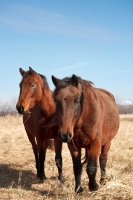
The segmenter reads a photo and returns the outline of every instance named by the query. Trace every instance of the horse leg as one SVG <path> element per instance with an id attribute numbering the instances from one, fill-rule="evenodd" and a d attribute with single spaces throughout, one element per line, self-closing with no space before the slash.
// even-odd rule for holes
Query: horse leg
<path id="1" fill-rule="evenodd" d="M 107 157 L 109 149 L 110 149 L 111 141 L 109 142 L 103 146 L 102 147 L 100 156 L 99 160 L 101 172 L 100 184 L 104 185 L 106 182 L 105 183 L 106 175 L 106 169 Z"/>
<path id="2" fill-rule="evenodd" d="M 79 149 L 77 149 L 73 143 L 74 142 L 70 142 L 69 144 L 68 142 L 68 147 L 70 151 L 72 158 L 73 164 L 73 168 L 75 179 L 75 184 L 76 182 L 75 187 L 75 192 L 77 193 L 81 193 L 83 190 L 81 184 L 81 177 L 82 171 L 81 156 L 81 148 Z"/>
<path id="3" fill-rule="evenodd" d="M 62 150 L 62 142 L 57 138 L 55 139 L 54 139 L 55 153 L 55 159 L 56 165 L 58 169 L 59 178 L 58 176 L 58 178 L 61 183 L 65 183 L 63 182 L 65 181 L 62 173 L 62 158 L 61 154 Z"/>
<path id="4" fill-rule="evenodd" d="M 28 138 L 31 144 L 32 144 L 32 148 L 34 153 L 36 164 L 37 174 L 37 178 L 39 174 L 39 162 L 38 153 L 38 149 L 35 138 L 34 136 L 30 134 L 26 131 L 27 133 Z"/>
<path id="5" fill-rule="evenodd" d="M 96 181 L 97 165 L 98 160 L 100 153 L 100 142 L 97 140 L 96 140 L 89 146 L 91 147 L 87 150 L 88 152 L 89 158 L 88 156 L 88 161 L 86 169 L 88 175 L 89 181 L 89 185 L 88 183 L 90 191 L 94 191 L 98 190 L 99 187 Z"/>
<path id="6" fill-rule="evenodd" d="M 46 179 L 45 173 L 44 170 L 44 165 L 46 153 L 47 146 L 46 143 L 46 139 L 45 141 L 41 138 L 38 139 L 37 137 L 38 150 L 39 152 L 39 173 L 38 178 L 43 181 L 45 179 Z"/>

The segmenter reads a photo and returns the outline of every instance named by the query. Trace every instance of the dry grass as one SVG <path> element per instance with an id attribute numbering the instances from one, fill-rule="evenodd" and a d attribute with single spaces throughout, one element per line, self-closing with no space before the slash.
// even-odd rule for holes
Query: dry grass
<path id="1" fill-rule="evenodd" d="M 51 200 L 51 199 L 56 200 L 56 199 L 63 200 L 83 200 L 87 199 L 104 200 L 124 200 L 128 199 L 129 200 L 133 199 L 133 116 L 129 116 L 121 116 L 121 123 L 119 131 L 117 135 L 113 141 L 109 154 L 107 169 L 108 180 L 106 186 L 101 186 L 97 192 L 89 192 L 88 187 L 88 180 L 85 168 L 83 168 L 82 183 L 84 191 L 82 195 L 75 195 L 74 190 L 74 179 L 72 167 L 72 163 L 70 155 L 68 150 L 66 144 L 63 145 L 63 169 L 64 175 L 66 180 L 64 185 L 60 184 L 57 179 L 57 175 L 58 175 L 54 160 L 54 152 L 47 150 L 46 165 L 45 163 L 46 170 L 46 174 L 48 178 L 44 183 L 41 183 L 37 180 L 36 175 L 35 163 L 31 145 L 28 140 L 23 126 L 21 117 L 11 117 L 13 116 L 0 117 L 0 199 L 31 200 L 42 200 L 46 199 Z M 100 170 L 98 170 L 97 179 L 98 181 L 100 174 Z"/>

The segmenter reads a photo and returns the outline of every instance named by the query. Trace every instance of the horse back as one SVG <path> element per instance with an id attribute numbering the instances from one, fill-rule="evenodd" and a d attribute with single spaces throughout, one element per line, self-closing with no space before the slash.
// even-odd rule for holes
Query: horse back
<path id="1" fill-rule="evenodd" d="M 89 87 L 86 86 L 84 90 L 84 104 L 82 112 L 78 122 L 77 121 L 76 128 L 82 129 L 85 134 L 86 135 L 87 135 L 90 140 L 91 141 L 96 139 L 98 137 L 101 141 L 101 145 L 103 145 L 107 143 L 113 139 L 117 132 L 119 127 L 119 116 L 118 109 L 113 96 L 111 93 L 103 89 L 94 88 L 93 86 Z"/>
<path id="2" fill-rule="evenodd" d="M 108 91 L 104 89 L 100 88 L 97 88 L 98 91 L 104 94 L 104 93 L 111 97 L 115 102 L 115 99 L 113 95 L 114 94 L 112 94 Z"/>
<path id="3" fill-rule="evenodd" d="M 101 88 L 97 89 L 98 98 L 100 102 L 101 110 L 101 121 L 100 119 L 102 126 L 102 144 L 104 144 L 111 140 L 116 134 L 118 130 L 119 126 L 119 115 L 117 106 L 115 100 L 114 96 L 108 91 L 103 89 L 99 89 Z"/>

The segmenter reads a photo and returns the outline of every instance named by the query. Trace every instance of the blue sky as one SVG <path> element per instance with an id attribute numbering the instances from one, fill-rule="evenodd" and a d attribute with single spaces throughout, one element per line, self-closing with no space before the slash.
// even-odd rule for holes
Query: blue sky
<path id="1" fill-rule="evenodd" d="M 122 102 L 127 100 L 133 102 L 133 0 L 127 0 L 57 0 L 21 0 L 4 1 L 0 0 L 0 100 L 8 100 L 12 98 L 18 98 L 19 94 L 19 83 L 21 80 L 21 76 L 18 71 L 20 67 L 27 71 L 29 66 L 30 66 L 37 72 L 46 76 L 51 89 L 54 89 L 51 79 L 51 75 L 61 78 L 74 74 L 80 76 L 81 78 L 90 80 L 95 83 L 95 87 L 100 87 L 109 90 L 115 96 L 117 101 Z"/>

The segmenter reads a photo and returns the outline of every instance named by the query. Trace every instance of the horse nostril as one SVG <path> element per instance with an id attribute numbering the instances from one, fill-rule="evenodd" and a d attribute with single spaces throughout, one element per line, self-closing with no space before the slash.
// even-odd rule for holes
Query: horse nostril
<path id="1" fill-rule="evenodd" d="M 25 113 L 24 112 L 24 108 L 21 104 L 21 106 L 16 106 L 17 111 L 21 114 Z"/>
<path id="2" fill-rule="evenodd" d="M 24 107 L 22 106 L 20 106 L 21 113 L 22 112 L 24 111 Z"/>
<path id="3" fill-rule="evenodd" d="M 59 132 L 58 136 L 61 141 L 64 142 L 68 142 L 68 138 L 67 134 L 65 134 L 61 132 Z"/>
<path id="4" fill-rule="evenodd" d="M 67 136 L 68 134 L 68 139 L 71 139 L 72 137 L 72 135 L 69 131 L 68 133 Z"/>
<path id="5" fill-rule="evenodd" d="M 64 133 L 59 132 L 58 136 L 61 141 L 64 142 L 70 142 L 71 141 L 72 135 L 70 132 Z"/>

